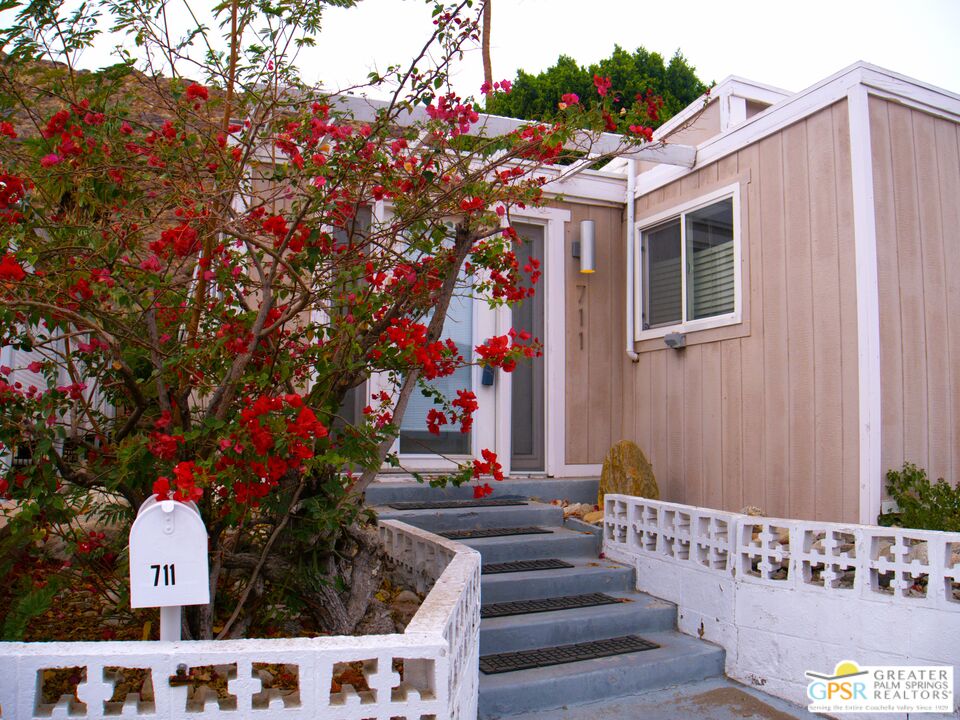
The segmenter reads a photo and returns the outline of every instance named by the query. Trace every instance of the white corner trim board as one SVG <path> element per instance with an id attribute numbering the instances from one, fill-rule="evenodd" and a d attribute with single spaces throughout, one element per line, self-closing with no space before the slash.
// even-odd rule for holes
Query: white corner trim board
<path id="1" fill-rule="evenodd" d="M 480 604 L 480 556 L 475 550 L 397 521 L 381 521 L 380 532 L 386 553 L 422 588 L 435 583 L 403 634 L 302 639 L 160 642 L 0 643 L 0 718 L 25 720 L 39 716 L 57 717 L 88 716 L 229 718 L 275 720 L 360 720 L 371 717 L 433 717 L 475 720 L 477 712 Z M 171 686 L 167 679 L 178 674 L 178 667 L 210 666 L 227 666 L 229 699 L 218 701 L 215 692 L 188 692 L 188 685 Z M 154 701 L 144 702 L 132 694 L 119 702 L 111 701 L 118 678 L 108 667 L 148 669 L 154 690 Z M 68 694 L 45 706 L 41 694 L 44 669 L 82 667 L 84 678 L 77 687 L 76 699 Z M 297 692 L 282 694 L 271 687 L 259 663 L 296 666 Z M 330 692 L 336 665 L 361 661 L 369 690 L 359 690 L 345 684 L 339 692 Z M 396 660 L 403 660 L 403 676 L 396 669 Z"/>
<path id="2" fill-rule="evenodd" d="M 960 533 L 952 533 L 752 516 L 613 494 L 605 496 L 604 549 L 606 557 L 636 567 L 637 589 L 678 605 L 679 630 L 725 647 L 727 675 L 796 703 L 807 706 L 805 671 L 831 671 L 838 662 L 849 659 L 863 665 L 946 665 L 954 667 L 954 687 L 960 686 L 960 596 Z"/>
<path id="3" fill-rule="evenodd" d="M 881 438 L 882 418 L 881 405 L 882 387 L 880 361 L 880 330 L 876 222 L 868 93 L 864 86 L 859 85 L 850 89 L 847 97 L 850 132 L 857 311 L 859 430 L 859 522 L 868 524 L 877 518 L 881 509 L 883 473 L 881 455 Z"/>

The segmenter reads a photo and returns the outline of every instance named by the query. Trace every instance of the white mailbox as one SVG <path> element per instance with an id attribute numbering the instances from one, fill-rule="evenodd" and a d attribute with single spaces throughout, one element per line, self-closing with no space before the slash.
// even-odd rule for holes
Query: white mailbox
<path id="1" fill-rule="evenodd" d="M 209 603 L 208 535 L 196 504 L 170 500 L 158 501 L 152 496 L 140 508 L 129 535 L 129 553 L 132 608 L 185 606 Z"/>

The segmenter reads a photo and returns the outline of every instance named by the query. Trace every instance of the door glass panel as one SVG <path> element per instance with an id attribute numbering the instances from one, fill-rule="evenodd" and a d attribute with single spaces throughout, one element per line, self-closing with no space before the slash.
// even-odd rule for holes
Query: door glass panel
<path id="1" fill-rule="evenodd" d="M 340 430 L 346 426 L 353 426 L 361 423 L 364 419 L 362 411 L 366 404 L 367 398 L 367 383 L 363 382 L 346 393 L 333 424 L 334 429 Z M 344 228 L 334 228 L 333 237 L 336 244 L 345 246 L 352 234 L 354 245 L 363 243 L 370 230 L 372 223 L 372 212 L 370 207 L 363 206 L 357 209 L 356 217 L 349 234 Z M 350 312 L 350 307 L 340 304 L 334 304 L 331 308 L 331 313 L 338 316 L 343 316 Z M 355 284 L 345 285 L 341 294 L 346 297 L 351 289 L 358 291 L 363 283 L 359 281 Z"/>
<path id="2" fill-rule="evenodd" d="M 440 435 L 431 434 L 427 429 L 426 419 L 430 408 L 441 408 L 433 403 L 433 397 L 426 397 L 416 388 L 412 394 L 400 426 L 400 453 L 405 454 L 469 455 L 471 450 L 469 433 L 461 433 L 459 424 L 440 425 Z M 454 341 L 461 355 L 469 362 L 472 358 L 473 342 L 473 299 L 465 294 L 465 290 L 461 288 L 451 300 L 443 330 L 443 339 L 449 338 Z M 460 367 L 453 375 L 435 380 L 431 384 L 439 389 L 448 400 L 456 399 L 458 389 L 473 390 L 472 367 Z M 423 321 L 429 323 L 429 317 Z"/>
<path id="3" fill-rule="evenodd" d="M 540 357 L 520 361 L 512 373 L 511 451 L 511 468 L 515 470 L 539 471 L 544 469 L 544 358 Z M 543 342 L 544 336 L 544 287 L 541 281 L 535 287 L 535 295 L 512 307 L 512 325 L 518 331 L 525 330 Z M 515 224 L 515 228 L 524 241 L 515 251 L 521 268 L 533 257 L 543 260 L 544 226 Z M 523 286 L 531 286 L 528 279 Z"/>

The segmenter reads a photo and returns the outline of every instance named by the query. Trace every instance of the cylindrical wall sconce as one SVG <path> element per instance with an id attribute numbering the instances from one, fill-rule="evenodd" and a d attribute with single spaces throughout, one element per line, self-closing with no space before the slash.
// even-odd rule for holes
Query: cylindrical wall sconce
<path id="1" fill-rule="evenodd" d="M 592 220 L 584 220 L 580 222 L 580 241 L 579 245 L 580 273 L 585 274 L 591 274 L 595 272 L 595 222 Z"/>

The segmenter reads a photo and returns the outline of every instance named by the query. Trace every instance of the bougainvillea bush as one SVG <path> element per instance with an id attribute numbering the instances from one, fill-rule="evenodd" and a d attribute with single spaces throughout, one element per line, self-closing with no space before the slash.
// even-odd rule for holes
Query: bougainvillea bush
<path id="1" fill-rule="evenodd" d="M 423 392 L 435 399 L 426 430 L 452 424 L 469 433 L 477 400 L 467 388 L 445 398 L 433 383 L 477 362 L 507 370 L 540 351 L 538 341 L 520 328 L 485 340 L 467 358 L 442 330 L 451 297 L 463 293 L 493 305 L 516 303 L 535 291 L 539 263 L 518 264 L 511 212 L 544 201 L 542 166 L 563 162 L 572 144 L 582 153 L 592 137 L 578 128 L 624 131 L 634 144 L 649 139 L 645 106 L 622 107 L 608 80 L 597 77 L 595 97 L 566 97 L 557 120 L 485 138 L 474 100 L 457 97 L 446 83 L 450 63 L 478 39 L 475 4 L 436 2 L 423 51 L 413 60 L 370 78 L 370 90 L 386 100 L 368 112 L 352 114 L 343 99 L 300 81 L 295 58 L 319 30 L 320 2 L 223 2 L 185 35 L 166 26 L 167 16 L 190 17 L 158 0 L 126 3 L 7 2 L 0 75 L 0 339 L 10 364 L 0 367 L 0 434 L 4 455 L 0 570 L 6 575 L 4 635 L 15 638 L 58 597 L 82 590 L 100 597 L 107 615 L 128 613 L 125 536 L 137 509 L 148 497 L 196 502 L 208 528 L 213 603 L 185 613 L 186 637 L 239 637 L 288 612 L 311 616 L 320 631 L 351 632 L 376 587 L 376 544 L 362 503 L 363 490 L 383 464 L 399 464 L 390 450 L 410 395 Z M 473 482 L 481 497 L 502 474 L 496 454 L 481 448 L 448 482 Z M 116 65 L 90 70 L 77 64 L 106 28 L 124 41 Z M 383 388 L 355 419 L 343 416 L 344 400 L 376 373 Z M 507 82 L 486 92 L 507 92 Z"/>

